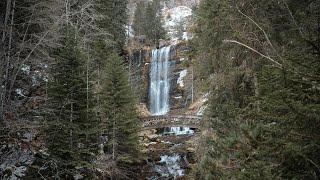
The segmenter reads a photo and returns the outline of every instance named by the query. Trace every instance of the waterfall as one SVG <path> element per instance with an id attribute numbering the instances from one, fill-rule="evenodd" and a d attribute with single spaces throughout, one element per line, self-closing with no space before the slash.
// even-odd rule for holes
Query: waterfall
<path id="1" fill-rule="evenodd" d="M 170 66 L 169 62 L 170 58 L 170 54 L 171 46 L 167 46 L 160 49 L 156 49 L 152 51 L 151 67 L 150 78 L 150 87 L 149 91 L 150 101 L 150 112 L 154 115 L 165 115 L 169 110 L 169 91 L 170 87 L 169 70 Z"/>

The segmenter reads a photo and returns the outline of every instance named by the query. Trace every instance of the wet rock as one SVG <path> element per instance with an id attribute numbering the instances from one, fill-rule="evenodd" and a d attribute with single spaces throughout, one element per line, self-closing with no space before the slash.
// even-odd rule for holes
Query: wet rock
<path id="1" fill-rule="evenodd" d="M 166 40 L 164 40 L 160 39 L 159 44 L 159 48 L 160 48 L 170 45 L 170 43 Z"/>
<path id="2" fill-rule="evenodd" d="M 158 137 L 160 137 L 158 135 L 154 134 L 153 135 L 149 135 L 148 138 L 150 141 L 157 142 L 161 142 Z"/>
<path id="3" fill-rule="evenodd" d="M 161 160 L 160 156 L 157 157 L 153 159 L 158 162 L 161 161 Z"/>
<path id="4" fill-rule="evenodd" d="M 188 147 L 187 150 L 187 152 L 192 153 L 194 153 L 196 151 L 195 148 L 191 147 Z"/>

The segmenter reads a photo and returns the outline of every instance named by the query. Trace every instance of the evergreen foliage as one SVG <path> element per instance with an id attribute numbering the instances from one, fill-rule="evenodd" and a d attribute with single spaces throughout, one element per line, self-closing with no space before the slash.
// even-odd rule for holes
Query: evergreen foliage
<path id="1" fill-rule="evenodd" d="M 0 118 L 1 162 L 1 171 L 5 165 L 6 173 L 0 172 L 0 178 L 6 178 L 13 173 L 13 167 L 23 168 L 27 162 L 22 158 L 11 164 L 12 158 L 22 152 L 35 159 L 28 169 L 26 179 L 75 179 L 80 173 L 86 179 L 95 179 L 97 169 L 101 170 L 102 178 L 135 179 L 134 167 L 140 159 L 140 150 L 138 138 L 139 129 L 135 99 L 128 83 L 128 76 L 123 65 L 127 18 L 127 0 L 95 0 L 91 1 L 37 0 L 6 0 L 0 2 L 0 27 L 2 49 L 0 51 Z M 195 179 L 320 179 L 320 91 L 320 25 L 320 0 L 240 0 L 236 1 L 222 0 L 202 0 L 196 15 L 197 25 L 192 43 L 196 53 L 189 56 L 197 57 L 197 79 L 204 83 L 211 95 L 209 105 L 203 118 L 202 136 L 198 150 L 198 163 L 194 172 Z M 165 38 L 165 31 L 161 22 L 160 1 L 139 2 L 135 14 L 133 28 L 137 36 L 145 35 L 152 44 L 159 45 L 159 39 Z M 48 147 L 48 154 L 42 149 L 38 151 L 39 147 Z M 183 24 L 178 24 L 180 33 L 184 30 Z M 32 139 L 22 137 L 31 133 Z M 32 133 L 44 130 L 44 134 Z"/>
<path id="2" fill-rule="evenodd" d="M 211 83 L 209 107 L 204 118 L 203 129 L 205 135 L 199 149 L 199 162 L 195 172 L 196 179 L 319 179 L 320 175 L 318 150 L 320 146 L 319 121 L 320 106 L 319 87 L 320 83 L 319 74 L 319 36 L 320 32 L 319 19 L 319 14 L 316 9 L 320 7 L 319 1 L 310 1 L 302 3 L 296 0 L 280 1 L 267 1 L 243 0 L 235 2 L 210 0 L 203 0 L 199 7 L 195 43 L 199 59 L 198 64 L 198 76 Z"/>
<path id="3" fill-rule="evenodd" d="M 109 143 L 117 142 L 116 161 L 118 166 L 123 168 L 135 161 L 139 154 L 137 136 L 137 127 L 134 98 L 125 84 L 128 78 L 121 74 L 119 82 L 123 84 L 117 89 L 127 95 L 117 100 L 109 96 L 102 98 L 100 92 L 102 84 L 101 79 L 113 78 L 109 73 L 100 73 L 104 71 L 108 72 L 112 68 L 120 69 L 122 59 L 115 55 L 108 58 L 113 52 L 124 55 L 123 47 L 126 39 L 127 5 L 127 0 L 100 0 L 86 1 L 42 0 L 28 1 L 7 0 L 0 3 L 0 20 L 1 44 L 4 48 L 0 51 L 0 72 L 1 76 L 0 81 L 0 123 L 4 126 L 0 128 L 1 142 L 6 142 L 8 157 L 0 157 L 1 161 L 15 161 L 10 159 L 18 148 L 20 152 L 32 154 L 36 152 L 34 163 L 28 169 L 26 177 L 30 179 L 73 179 L 80 174 L 89 179 L 95 179 L 97 175 L 106 174 L 106 169 L 96 167 L 99 163 L 108 166 L 113 163 L 110 159 L 101 158 L 101 154 L 108 158 L 110 145 L 105 146 L 106 154 L 97 151 L 106 142 L 102 132 L 116 134 L 118 139 L 113 138 Z M 127 111 L 117 127 L 110 130 L 109 119 L 116 121 L 120 118 L 120 114 L 110 114 L 107 103 L 116 104 L 122 109 L 121 103 L 124 103 L 123 108 Z M 32 139 L 27 142 L 23 138 L 23 134 L 31 134 Z M 24 164 L 20 164 L 23 158 L 19 158 L 18 164 L 8 164 L 8 168 L 14 165 L 24 167 Z M 39 146 L 48 148 L 48 152 L 44 151 L 38 151 Z M 101 174 L 96 172 L 97 168 L 102 170 Z M 102 112 L 101 104 L 107 109 Z M 116 60 L 119 64 L 109 64 Z M 0 179 L 4 177 L 0 171 Z M 12 173 L 12 178 L 16 177 Z M 124 73 L 123 68 L 120 72 Z"/>
<path id="4" fill-rule="evenodd" d="M 125 28 L 127 21 L 127 13 L 126 11 L 127 1 L 118 0 L 106 1 L 98 0 L 96 8 L 98 12 L 100 12 L 104 18 L 98 21 L 99 28 L 106 32 L 106 36 L 102 36 L 94 42 L 94 55 L 96 58 L 98 69 L 98 77 L 99 81 L 98 86 L 98 106 L 99 110 L 98 114 L 100 121 L 99 130 L 102 135 L 107 138 L 105 142 L 101 142 L 104 146 L 104 154 L 106 161 L 104 164 L 109 164 L 103 169 L 108 177 L 117 177 L 126 178 L 134 176 L 135 170 L 131 169 L 129 171 L 129 166 L 137 162 L 139 158 L 138 126 L 138 121 L 135 107 L 136 103 L 128 81 L 128 75 L 123 67 L 124 60 L 122 56 L 124 52 L 125 32 Z M 110 34 L 111 36 L 110 41 L 104 41 Z"/>
<path id="5" fill-rule="evenodd" d="M 141 2 L 137 4 L 137 7 L 135 13 L 133 25 L 133 29 L 135 33 L 135 35 L 145 35 L 149 41 L 151 41 L 153 44 L 158 45 L 159 41 L 159 39 L 164 39 L 166 34 L 161 18 L 161 7 L 159 1 L 153 1 L 147 3 Z"/>
<path id="6" fill-rule="evenodd" d="M 83 63 L 84 63 L 84 56 L 79 48 L 74 28 L 68 27 L 64 29 L 65 36 L 62 42 L 62 47 L 55 49 L 52 53 L 52 57 L 56 58 L 56 63 L 52 65 L 51 72 L 52 76 L 49 81 L 48 96 L 48 109 L 50 113 L 46 115 L 48 126 L 46 130 L 47 134 L 47 141 L 50 157 L 56 161 L 60 170 L 64 169 L 71 170 L 76 167 L 86 167 L 90 168 L 97 150 L 97 119 L 92 112 L 92 102 L 91 102 L 87 102 L 86 98 L 87 93 Z M 66 172 L 67 174 L 71 172 Z"/>
<path id="7" fill-rule="evenodd" d="M 147 25 L 146 16 L 146 7 L 144 2 L 138 2 L 137 5 L 134 15 L 133 24 L 133 29 L 135 33 L 136 36 L 146 35 L 146 23 Z"/>
<path id="8" fill-rule="evenodd" d="M 103 110 L 104 118 L 102 127 L 108 138 L 108 142 L 105 147 L 105 151 L 112 156 L 112 160 L 116 162 L 117 166 L 121 169 L 126 168 L 139 160 L 139 151 L 138 132 L 139 128 L 136 110 L 136 106 L 134 97 L 128 82 L 128 75 L 124 68 L 122 60 L 117 54 L 111 54 L 107 60 L 103 83 L 103 88 L 101 92 L 103 100 Z"/>
<path id="9" fill-rule="evenodd" d="M 126 37 L 126 33 L 125 26 L 127 23 L 127 11 L 126 13 L 127 5 L 128 1 L 126 0 L 95 0 L 97 1 L 96 6 L 96 10 L 100 13 L 102 18 L 98 20 L 98 26 L 106 32 L 109 37 L 108 39 L 113 40 L 108 43 L 110 45 L 108 45 L 111 50 L 111 51 L 116 49 L 117 50 L 121 52 L 122 49 L 125 42 Z"/>

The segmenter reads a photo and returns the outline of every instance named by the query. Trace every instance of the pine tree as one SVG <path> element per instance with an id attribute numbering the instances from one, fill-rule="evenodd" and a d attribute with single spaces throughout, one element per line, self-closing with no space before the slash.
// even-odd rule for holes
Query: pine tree
<path id="1" fill-rule="evenodd" d="M 124 69 L 121 58 L 115 54 L 111 54 L 108 58 L 105 70 L 102 93 L 103 103 L 103 112 L 104 116 L 103 125 L 103 129 L 108 137 L 108 143 L 105 147 L 106 152 L 111 155 L 113 161 L 115 161 L 118 168 L 122 169 L 137 161 L 139 157 L 138 132 L 139 128 L 136 110 L 135 107 L 135 100 L 128 82 L 128 75 Z"/>

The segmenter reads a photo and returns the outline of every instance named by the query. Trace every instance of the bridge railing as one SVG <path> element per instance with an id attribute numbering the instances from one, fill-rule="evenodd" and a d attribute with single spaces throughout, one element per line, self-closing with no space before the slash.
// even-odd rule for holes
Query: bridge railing
<path id="1" fill-rule="evenodd" d="M 165 127 L 172 126 L 179 126 L 198 127 L 201 117 L 197 116 L 187 116 L 182 115 L 178 116 L 169 116 L 163 115 L 165 116 L 153 116 L 142 118 L 140 120 L 144 129 L 149 128 Z"/>
<path id="2" fill-rule="evenodd" d="M 194 119 L 199 120 L 202 118 L 199 116 L 183 115 L 173 116 L 162 115 L 158 116 L 152 116 L 140 118 L 140 121 L 144 122 L 145 121 L 155 120 L 170 119 Z"/>

